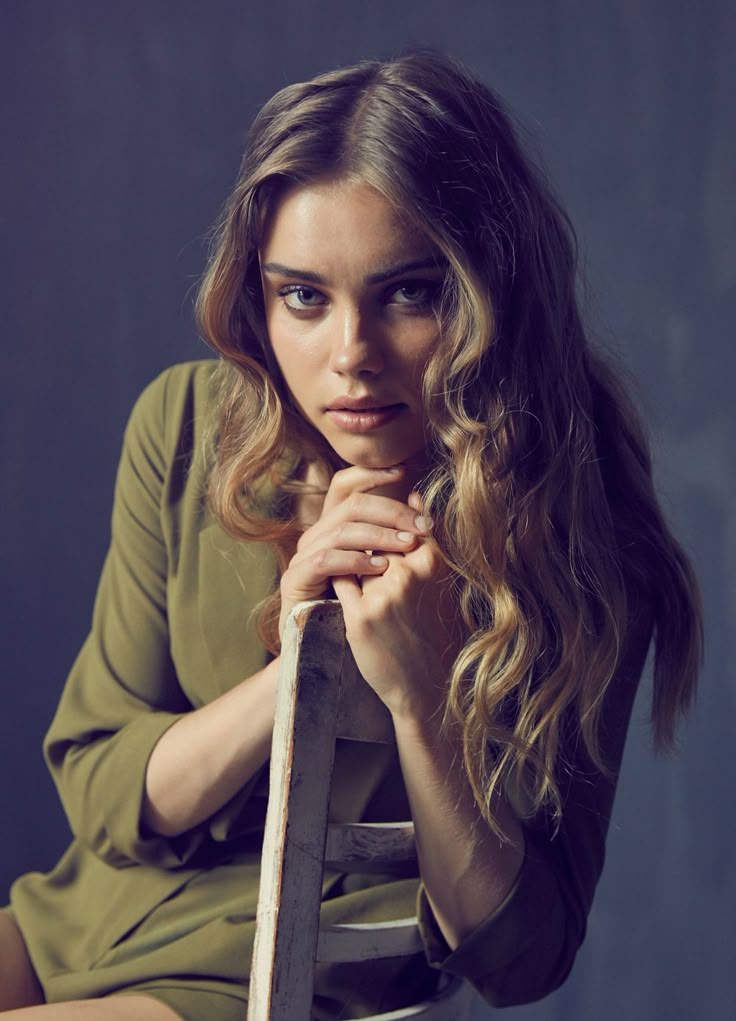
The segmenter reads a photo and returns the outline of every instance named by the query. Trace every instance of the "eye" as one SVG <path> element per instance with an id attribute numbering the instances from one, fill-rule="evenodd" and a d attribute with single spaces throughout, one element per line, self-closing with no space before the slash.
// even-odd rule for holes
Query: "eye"
<path id="1" fill-rule="evenodd" d="M 320 306 L 326 303 L 325 296 L 315 289 L 311 287 L 302 285 L 290 285 L 279 290 L 278 293 L 282 300 L 282 302 L 289 310 L 298 312 L 312 309 Z"/>
<path id="2" fill-rule="evenodd" d="M 437 296 L 440 286 L 436 281 L 412 281 L 393 287 L 388 294 L 388 303 L 416 310 L 425 309 L 432 305 Z"/>

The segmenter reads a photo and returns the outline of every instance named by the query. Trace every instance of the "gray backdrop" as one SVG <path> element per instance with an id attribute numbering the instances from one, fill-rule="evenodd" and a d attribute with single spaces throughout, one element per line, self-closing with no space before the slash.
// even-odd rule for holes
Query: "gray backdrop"
<path id="1" fill-rule="evenodd" d="M 522 1021 L 641 1021 L 736 1018 L 734 911 L 736 907 L 735 822 L 733 787 L 734 657 L 729 641 L 736 572 L 734 401 L 735 355 L 736 201 L 733 184 L 736 5 L 725 0 L 701 3 L 567 0 L 523 2 L 288 2 L 1 0 L 0 11 L 2 266 L 2 651 L 2 891 L 24 869 L 50 867 L 65 844 L 68 832 L 38 750 L 68 668 L 86 630 L 97 576 L 106 545 L 112 480 L 124 421 L 137 392 L 161 367 L 205 353 L 192 325 L 191 298 L 203 265 L 205 233 L 233 181 L 246 126 L 264 99 L 287 82 L 363 57 L 387 55 L 407 43 L 436 44 L 464 60 L 502 93 L 539 138 L 549 169 L 579 229 L 590 291 L 589 316 L 595 333 L 620 352 L 635 377 L 653 431 L 659 489 L 671 519 L 697 565 L 705 595 L 708 649 L 700 702 L 674 760 L 657 761 L 650 750 L 646 720 L 647 682 L 635 713 L 610 837 L 607 867 L 591 914 L 588 937 L 568 984 L 545 1002 L 509 1012 Z"/>

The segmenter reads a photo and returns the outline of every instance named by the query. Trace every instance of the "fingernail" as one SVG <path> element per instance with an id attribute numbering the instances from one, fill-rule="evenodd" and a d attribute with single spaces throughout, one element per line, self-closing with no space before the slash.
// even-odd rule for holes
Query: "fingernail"
<path id="1" fill-rule="evenodd" d="M 414 520 L 416 527 L 423 531 L 428 531 L 433 526 L 433 521 L 431 517 L 423 515 L 417 515 Z"/>
<path id="2" fill-rule="evenodd" d="M 400 473 L 404 471 L 404 465 L 397 465 L 384 469 L 387 473 L 396 474 Z"/>
<path id="3" fill-rule="evenodd" d="M 413 533 L 405 531 L 401 531 L 397 533 L 397 538 L 399 541 L 406 542 L 413 540 Z"/>
<path id="4" fill-rule="evenodd" d="M 370 564 L 373 566 L 384 566 L 387 562 L 387 558 L 380 556 L 372 556 L 370 559 Z"/>

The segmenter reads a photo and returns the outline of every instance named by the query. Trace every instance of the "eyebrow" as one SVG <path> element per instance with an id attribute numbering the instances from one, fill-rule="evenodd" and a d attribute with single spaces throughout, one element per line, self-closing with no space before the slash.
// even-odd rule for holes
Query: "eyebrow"
<path id="1" fill-rule="evenodd" d="M 412 260 L 395 265 L 368 275 L 363 279 L 366 285 L 380 284 L 407 273 L 425 269 L 444 270 L 444 260 L 439 260 L 431 257 L 424 259 Z M 262 265 L 263 272 L 306 281 L 325 286 L 329 285 L 328 279 L 321 275 L 312 271 L 296 269 L 276 262 L 270 262 Z"/>

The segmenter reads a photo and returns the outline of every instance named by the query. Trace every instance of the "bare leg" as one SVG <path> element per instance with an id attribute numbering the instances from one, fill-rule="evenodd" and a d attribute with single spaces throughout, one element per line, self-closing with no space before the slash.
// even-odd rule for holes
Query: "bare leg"
<path id="1" fill-rule="evenodd" d="M 0 912 L 0 1012 L 22 1007 L 43 1004 L 44 998 L 27 951 L 25 941 L 18 927 L 10 916 L 4 912 Z"/>
<path id="2" fill-rule="evenodd" d="M 180 1016 L 168 1006 L 152 997 L 145 995 L 130 994 L 94 999 L 30 1006 L 16 1010 L 11 1010 L 3 1014 L 3 1021 L 181 1021 Z"/>
<path id="3" fill-rule="evenodd" d="M 22 933 L 9 915 L 0 911 L 0 1011 L 3 1021 L 181 1021 L 180 1016 L 171 1008 L 152 997 L 140 994 L 133 994 L 55 1004 L 45 1004 L 43 994 L 29 957 Z"/>

